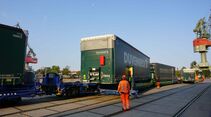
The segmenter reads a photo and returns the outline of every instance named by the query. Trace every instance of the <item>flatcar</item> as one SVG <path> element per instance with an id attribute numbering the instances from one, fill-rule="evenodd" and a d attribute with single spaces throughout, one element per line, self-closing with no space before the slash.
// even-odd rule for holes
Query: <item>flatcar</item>
<path id="1" fill-rule="evenodd" d="M 41 84 L 41 88 L 44 93 L 48 95 L 50 95 L 54 94 L 58 96 L 63 96 L 72 97 L 81 95 L 86 94 L 92 94 L 99 93 L 98 86 L 97 84 L 93 83 L 83 83 L 76 81 L 77 82 L 68 81 L 64 80 L 62 76 L 59 74 L 55 72 L 48 72 L 43 79 Z"/>

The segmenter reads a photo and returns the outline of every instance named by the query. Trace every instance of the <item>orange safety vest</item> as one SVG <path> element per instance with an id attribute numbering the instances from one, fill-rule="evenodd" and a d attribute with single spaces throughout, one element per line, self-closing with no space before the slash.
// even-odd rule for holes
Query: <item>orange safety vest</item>
<path id="1" fill-rule="evenodd" d="M 119 83 L 118 88 L 118 92 L 121 93 L 129 93 L 130 91 L 130 85 L 128 81 L 126 80 L 121 80 Z"/>

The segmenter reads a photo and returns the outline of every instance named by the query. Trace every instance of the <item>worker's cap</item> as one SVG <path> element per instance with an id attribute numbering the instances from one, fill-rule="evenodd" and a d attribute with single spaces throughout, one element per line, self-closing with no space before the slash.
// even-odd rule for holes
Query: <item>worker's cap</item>
<path id="1" fill-rule="evenodd" d="M 122 79 L 126 79 L 126 75 L 122 75 Z"/>

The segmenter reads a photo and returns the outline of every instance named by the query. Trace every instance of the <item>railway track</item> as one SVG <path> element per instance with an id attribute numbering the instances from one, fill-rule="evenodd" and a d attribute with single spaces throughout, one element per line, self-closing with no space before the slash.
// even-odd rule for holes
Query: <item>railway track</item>
<path id="1" fill-rule="evenodd" d="M 175 113 L 173 117 L 180 117 L 190 106 L 204 94 L 211 86 L 210 84 L 209 86 L 208 86 L 204 89 L 191 100 L 182 108 L 177 112 Z"/>

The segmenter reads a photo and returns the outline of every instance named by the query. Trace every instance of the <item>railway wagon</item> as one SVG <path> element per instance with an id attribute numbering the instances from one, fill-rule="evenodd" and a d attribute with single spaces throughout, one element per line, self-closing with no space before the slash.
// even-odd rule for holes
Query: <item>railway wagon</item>
<path id="1" fill-rule="evenodd" d="M 150 62 L 149 64 L 150 59 L 149 57 L 117 36 L 113 34 L 110 34 L 106 35 L 97 36 L 82 38 L 80 43 L 81 49 L 81 81 L 86 82 L 99 83 L 101 88 L 117 89 L 116 88 L 116 87 L 121 79 L 122 74 L 125 73 L 129 76 L 132 77 L 133 88 L 135 89 L 151 85 L 150 68 Z M 132 68 L 132 72 L 131 70 L 128 74 L 130 68 Z"/>
<path id="2" fill-rule="evenodd" d="M 150 68 L 151 66 L 151 76 L 153 80 L 156 84 L 159 83 L 161 84 L 159 85 L 164 85 L 176 83 L 177 81 L 177 79 L 175 73 L 175 67 L 159 63 L 151 63 Z"/>
<path id="3" fill-rule="evenodd" d="M 0 56 L 1 54 L 0 61 L 0 100 L 6 99 L 17 98 L 19 99 L 24 96 L 30 96 L 35 91 L 34 82 L 34 78 L 35 76 L 33 72 L 24 70 L 25 66 L 25 60 L 27 43 L 28 35 L 25 31 L 19 28 L 6 25 L 0 24 Z"/>

